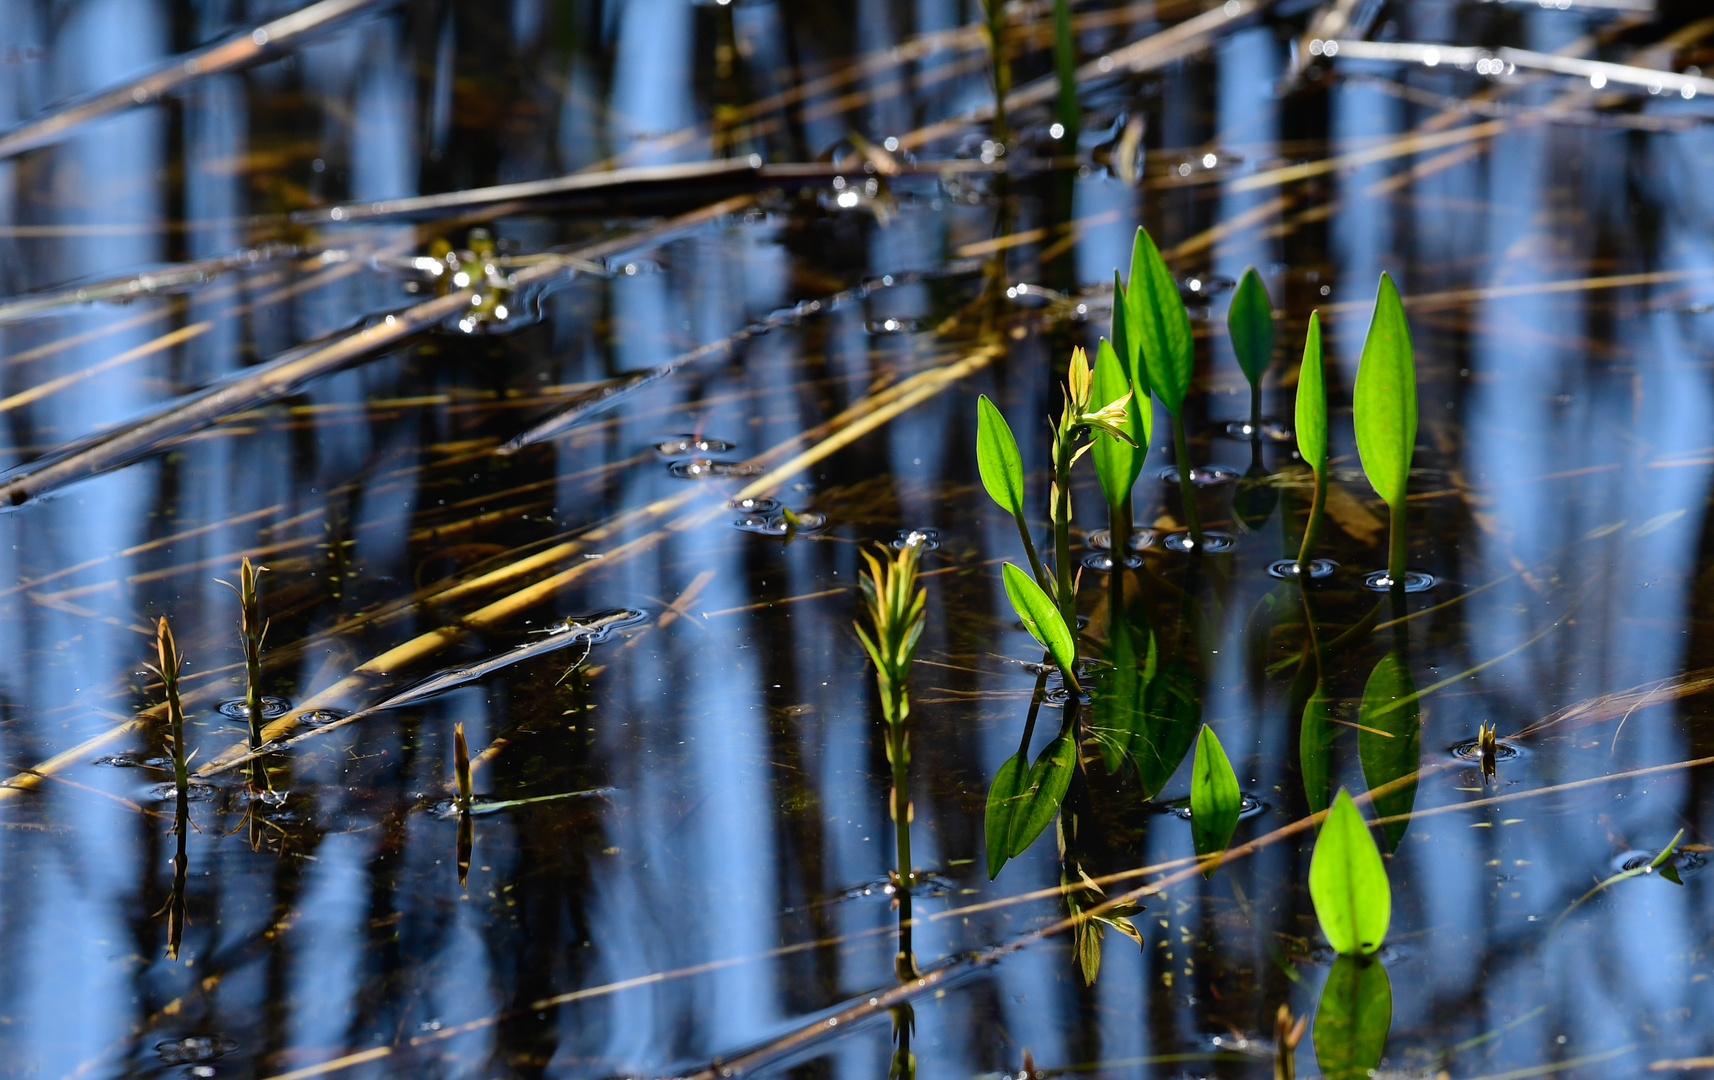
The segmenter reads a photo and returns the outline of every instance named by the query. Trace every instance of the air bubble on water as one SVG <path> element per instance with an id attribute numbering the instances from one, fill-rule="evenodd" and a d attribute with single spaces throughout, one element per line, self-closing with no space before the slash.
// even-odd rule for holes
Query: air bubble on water
<path id="1" fill-rule="evenodd" d="M 297 719 L 301 726 L 316 727 L 329 725 L 345 718 L 349 713 L 332 709 L 317 709 L 300 714 Z"/>
<path id="2" fill-rule="evenodd" d="M 1447 749 L 1454 758 L 1479 764 L 1481 755 L 1478 739 L 1460 741 Z M 1497 741 L 1495 747 L 1495 761 L 1506 761 L 1518 757 L 1522 752 L 1518 746 L 1504 741 Z"/>
<path id="3" fill-rule="evenodd" d="M 671 474 L 677 477 L 687 479 L 708 479 L 716 477 L 745 477 L 757 475 L 762 471 L 761 467 L 740 462 L 731 462 L 700 458 L 672 462 L 668 467 Z"/>
<path id="4" fill-rule="evenodd" d="M 1262 441 L 1283 443 L 1292 441 L 1295 437 L 1295 433 L 1283 423 L 1272 419 L 1264 418 L 1257 429 L 1248 420 L 1232 421 L 1225 425 L 1225 435 L 1245 442 L 1259 437 Z"/>
<path id="5" fill-rule="evenodd" d="M 1403 591 L 1407 593 L 1418 593 L 1430 590 L 1437 584 L 1437 580 L 1433 575 L 1417 571 L 1407 571 L 1404 576 Z M 1363 586 L 1370 591 L 1384 593 L 1391 591 L 1393 583 L 1386 570 L 1371 572 L 1364 578 Z"/>
<path id="6" fill-rule="evenodd" d="M 1235 546 L 1235 538 L 1226 533 L 1212 530 L 1205 530 L 1199 546 L 1188 531 L 1168 534 L 1162 541 L 1161 547 L 1180 553 L 1220 553 L 1232 550 Z"/>
<path id="7" fill-rule="evenodd" d="M 1294 559 L 1280 559 L 1269 564 L 1267 571 L 1270 576 L 1283 580 L 1298 580 L 1300 576 L 1298 561 Z M 1331 576 L 1337 567 L 1337 562 L 1325 559 L 1315 559 L 1310 561 L 1308 578 L 1318 580 Z"/>
<path id="8" fill-rule="evenodd" d="M 1242 473 L 1234 468 L 1221 465 L 1208 465 L 1206 466 L 1192 466 L 1190 476 L 1192 486 L 1205 487 L 1234 482 L 1242 478 Z M 1158 475 L 1162 481 L 1174 484 L 1181 482 L 1177 466 L 1170 466 L 1161 470 Z"/>
<path id="9" fill-rule="evenodd" d="M 162 756 L 147 757 L 134 753 L 121 753 L 95 758 L 90 764 L 101 766 L 124 768 L 140 768 L 160 770 L 170 770 L 173 766 L 171 758 Z"/>
<path id="10" fill-rule="evenodd" d="M 261 700 L 262 719 L 269 720 L 275 719 L 291 711 L 291 701 L 280 697 L 264 695 Z M 226 718 L 248 723 L 249 719 L 249 708 L 246 699 L 232 699 L 221 702 L 217 707 L 217 711 Z"/>
<path id="11" fill-rule="evenodd" d="M 1081 560 L 1081 565 L 1085 568 L 1100 573 L 1111 573 L 1115 568 L 1116 562 L 1109 554 L 1099 551 L 1087 553 Z M 1143 566 L 1145 562 L 1139 555 L 1129 555 L 1123 559 L 1123 568 L 1132 569 Z"/>
<path id="12" fill-rule="evenodd" d="M 732 509 L 743 511 L 750 514 L 763 515 L 773 514 L 779 510 L 781 504 L 775 499 L 764 497 L 729 500 L 727 506 Z"/>
<path id="13" fill-rule="evenodd" d="M 1660 847 L 1653 850 L 1634 850 L 1622 854 L 1613 861 L 1612 866 L 1615 872 L 1637 870 L 1649 866 L 1659 855 Z M 1705 856 L 1697 852 L 1680 849 L 1675 851 L 1665 861 L 1664 865 L 1670 865 L 1681 874 L 1696 872 L 1704 867 L 1707 861 Z"/>
<path id="14" fill-rule="evenodd" d="M 900 529 L 891 544 L 894 549 L 902 550 L 914 543 L 922 550 L 934 550 L 939 548 L 940 531 L 933 528 L 921 528 L 917 529 Z"/>
<path id="15" fill-rule="evenodd" d="M 1112 544 L 1109 529 L 1098 529 L 1085 534 L 1084 545 L 1094 551 L 1109 552 Z M 1151 530 L 1133 528 L 1128 538 L 1127 544 L 1133 552 L 1141 551 L 1149 546 L 1156 538 Z"/>
<path id="16" fill-rule="evenodd" d="M 873 335 L 886 336 L 915 333 L 922 329 L 922 324 L 919 320 L 889 317 L 881 319 L 871 320 L 866 325 L 867 332 Z"/>
<path id="17" fill-rule="evenodd" d="M 701 437 L 687 434 L 668 438 L 654 445 L 656 450 L 664 455 L 673 456 L 699 454 L 723 453 L 736 448 L 736 444 L 722 439 Z"/>
<path id="18" fill-rule="evenodd" d="M 192 779 L 187 787 L 187 800 L 193 802 L 203 802 L 215 800 L 220 795 L 220 789 L 208 783 Z M 151 801 L 168 801 L 177 799 L 177 789 L 173 782 L 169 781 L 147 787 L 144 792 L 144 799 Z"/>
<path id="19" fill-rule="evenodd" d="M 1239 813 L 1240 819 L 1255 816 L 1267 809 L 1267 805 L 1254 795 L 1241 791 Z M 1162 811 L 1187 821 L 1191 819 L 1192 815 L 1190 800 L 1186 798 L 1172 801 L 1161 806 Z"/>

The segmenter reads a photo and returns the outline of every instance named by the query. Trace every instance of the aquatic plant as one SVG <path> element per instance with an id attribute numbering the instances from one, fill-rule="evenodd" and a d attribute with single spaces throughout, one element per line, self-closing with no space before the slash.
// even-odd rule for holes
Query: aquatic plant
<path id="1" fill-rule="evenodd" d="M 461 813 L 470 813 L 472 799 L 472 781 L 470 757 L 462 723 L 457 723 L 454 729 L 454 762 L 456 806 Z"/>
<path id="2" fill-rule="evenodd" d="M 249 737 L 249 749 L 253 753 L 261 749 L 264 714 L 261 675 L 261 652 L 269 624 L 261 617 L 257 583 L 257 570 L 246 556 L 241 563 L 238 585 L 221 581 L 236 592 L 240 601 L 240 636 L 246 675 L 245 705 Z M 258 760 L 255 764 L 253 780 L 264 783 L 267 774 Z"/>
<path id="3" fill-rule="evenodd" d="M 1187 527 L 1193 545 L 1200 549 L 1203 537 L 1191 475 L 1191 465 L 1183 418 L 1183 406 L 1192 378 L 1194 362 L 1193 340 L 1187 311 L 1174 279 L 1147 230 L 1139 227 L 1134 242 L 1130 279 L 1124 294 L 1126 348 L 1140 358 L 1149 391 L 1161 401 L 1171 417 L 1176 460 Z"/>
<path id="4" fill-rule="evenodd" d="M 1308 1016 L 1298 1017 L 1294 1020 L 1290 1007 L 1282 1003 L 1276 1012 L 1275 1029 L 1274 1080 L 1295 1080 L 1295 1051 L 1305 1031 Z"/>
<path id="5" fill-rule="evenodd" d="M 1150 442 L 1152 417 L 1146 390 L 1137 392 L 1113 344 L 1105 338 L 1098 345 L 1093 377 L 1093 399 L 1099 401 L 1118 401 L 1127 397 L 1126 418 L 1121 425 L 1129 439 L 1097 439 L 1091 454 L 1109 512 L 1110 549 L 1115 570 L 1124 565 L 1130 550 L 1132 488 L 1141 472 Z"/>
<path id="6" fill-rule="evenodd" d="M 1252 440 L 1259 439 L 1261 431 L 1261 404 L 1260 383 L 1272 360 L 1274 345 L 1273 309 L 1268 294 L 1259 274 L 1254 267 L 1247 267 L 1231 299 L 1227 317 L 1228 333 L 1239 365 L 1249 384 L 1251 392 L 1250 433 Z"/>
<path id="7" fill-rule="evenodd" d="M 1211 876 L 1220 863 L 1219 853 L 1227 847 L 1239 821 L 1242 796 L 1232 767 L 1213 729 L 1205 723 L 1200 728 L 1192 770 L 1190 803 L 1193 840 L 1196 853 L 1203 861 L 1202 866 L 1205 876 Z"/>
<path id="8" fill-rule="evenodd" d="M 1496 730 L 1492 724 L 1484 722 L 1479 725 L 1478 735 L 1476 744 L 1480 766 L 1485 786 L 1494 781 L 1497 770 L 1497 758 L 1498 746 Z"/>
<path id="9" fill-rule="evenodd" d="M 874 629 L 873 638 L 857 623 L 856 631 L 875 668 L 883 719 L 887 728 L 886 755 L 892 770 L 891 814 L 895 824 L 897 863 L 895 875 L 903 920 L 908 920 L 908 905 L 915 878 L 911 855 L 909 826 L 911 814 L 908 794 L 909 734 L 907 723 L 910 711 L 907 681 L 925 623 L 926 591 L 916 583 L 921 544 L 913 540 L 889 558 L 878 559 L 866 551 L 862 553 L 869 570 L 859 579 L 864 604 Z M 901 979 L 913 978 L 915 971 L 907 926 L 901 922 L 901 946 L 896 958 L 896 970 Z"/>
<path id="10" fill-rule="evenodd" d="M 1364 687 L 1358 714 L 1358 745 L 1364 779 L 1373 795 L 1376 812 L 1389 820 L 1382 828 L 1390 848 L 1396 848 L 1407 828 L 1418 784 L 1415 778 L 1420 766 L 1421 709 L 1418 690 L 1410 671 L 1402 625 L 1396 629 L 1395 645 L 1376 663 Z"/>
<path id="11" fill-rule="evenodd" d="M 1574 910 L 1593 897 L 1612 886 L 1622 881 L 1659 872 L 1660 876 L 1682 887 L 1683 881 L 1671 859 L 1684 835 L 1684 829 L 1680 828 L 1669 843 L 1655 856 L 1646 863 L 1622 870 L 1602 880 L 1572 903 L 1556 919 L 1550 928 L 1550 933 L 1557 928 Z"/>
<path id="12" fill-rule="evenodd" d="M 1297 572 L 1300 580 L 1308 580 L 1324 516 L 1327 490 L 1328 427 L 1320 328 L 1318 311 L 1312 311 L 1307 328 L 1296 393 L 1294 424 L 1299 455 L 1312 472 L 1313 482 L 1312 501 L 1297 560 Z"/>
<path id="13" fill-rule="evenodd" d="M 1416 383 L 1412 345 L 1403 306 L 1390 275 L 1382 273 L 1378 287 L 1376 305 L 1362 351 L 1354 388 L 1354 425 L 1359 456 L 1368 481 L 1390 508 L 1387 584 L 1396 592 L 1403 591 L 1406 571 L 1406 490 L 1417 426 Z"/>
<path id="14" fill-rule="evenodd" d="M 1391 916 L 1390 888 L 1380 853 L 1348 792 L 1341 788 L 1322 823 L 1312 856 L 1309 877 L 1310 894 L 1322 932 L 1334 949 L 1342 955 L 1366 955 L 1375 952 L 1383 942 Z"/>
<path id="15" fill-rule="evenodd" d="M 1071 20 L 1069 0 L 1054 0 L 1053 16 L 1054 22 L 1054 57 L 1058 88 L 1056 111 L 1057 119 L 1063 130 L 1060 138 L 1061 144 L 1075 153 L 1080 125 L 1080 111 L 1078 103 L 1076 81 L 1076 43 Z"/>
<path id="16" fill-rule="evenodd" d="M 188 801 L 189 776 L 184 731 L 184 715 L 179 686 L 179 679 L 184 660 L 178 649 L 166 616 L 160 616 L 157 627 L 156 648 L 157 664 L 147 666 L 160 677 L 163 684 L 175 787 L 180 802 Z"/>

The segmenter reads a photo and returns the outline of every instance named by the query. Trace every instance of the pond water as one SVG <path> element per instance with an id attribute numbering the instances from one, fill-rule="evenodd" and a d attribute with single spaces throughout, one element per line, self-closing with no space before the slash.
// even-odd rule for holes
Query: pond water
<path id="1" fill-rule="evenodd" d="M 1695 2 L 1073 3 L 1080 133 L 1055 130 L 1052 4 L 1008 7 L 1012 99 L 1002 140 L 976 1 L 321 3 L 293 23 L 290 3 L 18 2 L 0 28 L 3 277 L 0 529 L 0 1073 L 7 1077 L 618 1076 L 1270 1076 L 1279 1007 L 1312 1020 L 1294 1054 L 1297 1074 L 1477 1077 L 1692 1075 L 1714 1063 L 1714 899 L 1710 879 L 1714 578 L 1702 564 L 1714 460 L 1714 113 L 1696 66 L 1714 64 L 1714 24 Z M 1047 746 L 1068 698 L 1006 600 L 1001 561 L 1024 562 L 1015 526 L 977 477 L 977 395 L 989 394 L 1018 434 L 1035 541 L 1048 544 L 1050 431 L 1073 346 L 1096 348 L 1139 224 L 1157 240 L 1189 309 L 1198 367 L 1183 417 L 1202 521 L 1230 550 L 1174 551 L 1185 516 L 1165 407 L 1132 497 L 1141 564 L 1112 573 L 1106 501 L 1086 462 L 1071 487 L 1089 737 L 1064 818 L 989 880 L 987 789 L 1035 714 L 1032 754 Z M 1399 283 L 1415 344 L 1419 426 L 1408 496 L 1408 563 L 1428 588 L 1387 598 L 1363 586 L 1387 561 L 1387 510 L 1363 477 L 1352 430 L 1352 385 L 1382 271 Z M 860 554 L 919 533 L 927 621 L 910 679 L 912 900 L 896 906 L 890 772 L 874 672 L 858 640 Z M 1308 894 L 1313 808 L 1342 786 L 1377 816 L 1394 914 L 1377 960 L 1334 962 Z M 1333 481 L 1318 555 L 1332 564 L 1306 590 L 1267 571 L 1296 553 L 1312 490 L 1291 434 L 1299 355 L 1312 309 L 1325 329 Z M 1227 861 L 1206 878 L 1192 863 L 1191 748 L 1204 721 L 1219 735 L 1247 801 Z M 1234 282 L 1255 265 L 1279 312 L 1258 440 L 1225 321 Z M 248 738 L 236 578 L 242 557 L 259 564 L 266 750 L 259 773 L 230 767 Z M 180 645 L 188 798 L 178 800 L 154 634 L 165 615 Z M 1136 900 L 1133 931 L 1073 917 L 1097 903 L 1083 876 Z M 1303 731 L 1307 625 L 1323 644 L 1321 726 Z M 1415 702 L 1379 720 L 1359 703 L 1378 667 Z M 472 814 L 457 812 L 455 729 L 474 760 Z M 1658 854 L 1682 830 L 1672 867 L 1592 888 Z M 1492 780 L 1470 747 L 1485 724 L 1500 737 Z M 1112 702 L 1129 691 L 1147 704 L 1118 739 Z M 920 979 L 894 973 L 904 910 Z"/>

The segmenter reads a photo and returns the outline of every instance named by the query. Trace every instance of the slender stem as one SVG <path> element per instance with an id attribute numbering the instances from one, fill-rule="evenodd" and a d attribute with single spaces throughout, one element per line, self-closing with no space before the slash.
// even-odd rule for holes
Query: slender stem
<path id="1" fill-rule="evenodd" d="M 1261 396 L 1259 381 L 1251 384 L 1250 436 L 1254 444 L 1259 447 L 1261 436 Z"/>
<path id="2" fill-rule="evenodd" d="M 1110 548 L 1113 564 L 1111 574 L 1114 580 L 1118 578 L 1128 561 L 1130 537 L 1132 529 L 1132 509 L 1130 497 L 1128 493 L 1118 506 L 1109 504 L 1109 528 Z"/>
<path id="3" fill-rule="evenodd" d="M 1314 493 L 1297 562 L 1300 581 L 1307 580 L 1322 526 L 1327 488 L 1326 483 L 1325 468 L 1314 470 Z"/>
<path id="4" fill-rule="evenodd" d="M 1190 455 L 1181 417 L 1176 415 L 1172 419 L 1178 471 L 1187 529 L 1197 548 L 1201 548 L 1203 535 L 1191 473 Z"/>
<path id="5" fill-rule="evenodd" d="M 898 861 L 899 895 L 907 899 L 915 879 L 910 850 L 908 782 L 908 752 L 907 737 L 903 724 L 892 726 L 890 733 L 892 745 L 893 804 Z"/>
<path id="6" fill-rule="evenodd" d="M 1392 590 L 1402 591 L 1407 567 L 1406 504 L 1402 497 L 1391 507 L 1390 522 L 1390 550 L 1388 564 L 1388 576 L 1392 583 Z"/>
<path id="7" fill-rule="evenodd" d="M 1032 571 L 1038 584 L 1046 591 L 1051 591 L 1051 580 L 1044 567 L 1031 537 L 1028 525 L 1021 512 L 1014 515 L 1014 519 L 1019 532 L 1020 539 L 1028 557 Z"/>
<path id="8" fill-rule="evenodd" d="M 1051 654 L 1044 651 L 1041 663 L 1021 739 L 1018 754 L 1019 758 L 1027 764 L 1028 760 L 1027 755 L 1041 704 L 1045 699 L 1045 688 Z"/>
<path id="9" fill-rule="evenodd" d="M 1059 437 L 1056 449 L 1056 502 L 1052 509 L 1054 531 L 1057 584 L 1056 600 L 1067 627 L 1076 636 L 1076 603 L 1074 577 L 1071 566 L 1069 532 L 1071 509 L 1070 503 L 1071 459 L 1075 451 L 1077 434 L 1074 430 Z M 1074 673 L 1067 672 L 1067 686 L 1072 685 Z"/>
<path id="10" fill-rule="evenodd" d="M 1055 0 L 1054 9 L 1055 45 L 1054 52 L 1056 73 L 1059 81 L 1057 111 L 1058 118 L 1064 129 L 1061 145 L 1076 151 L 1080 115 L 1075 74 L 1076 60 L 1076 42 L 1072 27 L 1068 0 Z"/>

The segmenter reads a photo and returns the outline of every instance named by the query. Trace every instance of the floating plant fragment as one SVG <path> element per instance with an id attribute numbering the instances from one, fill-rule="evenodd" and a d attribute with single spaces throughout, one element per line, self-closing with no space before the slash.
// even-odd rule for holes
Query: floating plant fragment
<path id="1" fill-rule="evenodd" d="M 614 609 L 556 624 L 545 631 L 543 637 L 471 664 L 444 669 L 408 687 L 367 711 L 371 712 L 401 707 L 476 681 L 494 672 L 521 662 L 580 643 L 592 645 L 606 640 L 614 630 L 639 623 L 647 617 L 643 612 L 630 609 Z"/>

